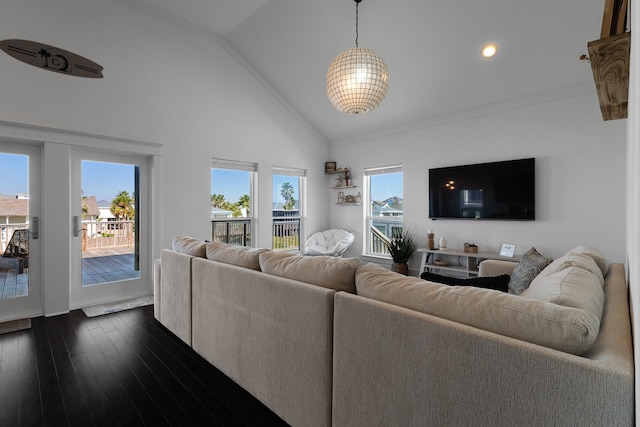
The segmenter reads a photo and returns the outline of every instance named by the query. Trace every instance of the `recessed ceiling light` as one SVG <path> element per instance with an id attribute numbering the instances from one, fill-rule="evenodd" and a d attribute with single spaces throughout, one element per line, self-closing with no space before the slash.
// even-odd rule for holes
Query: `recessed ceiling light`
<path id="1" fill-rule="evenodd" d="M 490 58 L 494 56 L 497 52 L 498 48 L 495 44 L 486 44 L 482 49 L 482 56 L 485 58 Z"/>

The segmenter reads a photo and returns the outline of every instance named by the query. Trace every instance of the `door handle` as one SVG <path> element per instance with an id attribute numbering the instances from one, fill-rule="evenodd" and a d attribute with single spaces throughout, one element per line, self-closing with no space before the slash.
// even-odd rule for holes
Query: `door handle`
<path id="1" fill-rule="evenodd" d="M 73 236 L 75 237 L 79 236 L 80 232 L 79 223 L 79 217 L 77 216 L 73 216 Z"/>
<path id="2" fill-rule="evenodd" d="M 31 228 L 30 232 L 32 240 L 33 239 L 38 239 L 39 235 L 39 217 L 35 216 L 33 216 L 31 222 Z"/>

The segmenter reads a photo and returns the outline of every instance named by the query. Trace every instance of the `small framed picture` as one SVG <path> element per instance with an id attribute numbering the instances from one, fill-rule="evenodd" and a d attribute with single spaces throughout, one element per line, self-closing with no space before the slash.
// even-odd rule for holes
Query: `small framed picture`
<path id="1" fill-rule="evenodd" d="M 326 162 L 325 165 L 325 173 L 331 173 L 336 172 L 336 162 Z"/>
<path id="2" fill-rule="evenodd" d="M 515 252 L 515 246 L 514 244 L 502 243 L 501 246 L 499 255 L 502 256 L 509 257 L 513 257 Z"/>

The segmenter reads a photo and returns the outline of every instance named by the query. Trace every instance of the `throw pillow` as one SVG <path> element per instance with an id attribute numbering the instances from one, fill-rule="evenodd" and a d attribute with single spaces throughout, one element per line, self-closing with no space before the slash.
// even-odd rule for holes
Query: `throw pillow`
<path id="1" fill-rule="evenodd" d="M 426 271 L 421 274 L 420 277 L 425 280 L 449 285 L 466 286 L 472 286 L 481 288 L 497 290 L 503 292 L 507 292 L 510 279 L 510 275 L 506 274 L 496 276 L 482 277 L 463 278 L 447 276 Z"/>
<path id="2" fill-rule="evenodd" d="M 553 261 L 538 253 L 536 249 L 532 247 L 531 249 L 526 252 L 512 272 L 510 281 L 508 286 L 510 292 L 516 295 L 520 295 L 524 290 L 528 288 L 534 278 L 546 267 Z"/>
<path id="3" fill-rule="evenodd" d="M 572 266 L 554 273 L 542 280 L 536 280 L 532 282 L 531 286 L 522 293 L 521 297 L 545 301 L 564 306 L 588 311 L 599 319 L 602 318 L 605 297 L 603 288 L 598 276 L 578 266 Z"/>
<path id="4" fill-rule="evenodd" d="M 607 258 L 596 248 L 592 246 L 586 245 L 581 245 L 568 251 L 565 255 L 578 254 L 584 254 L 592 258 L 601 270 L 603 276 L 605 276 L 609 269 L 609 262 Z"/>

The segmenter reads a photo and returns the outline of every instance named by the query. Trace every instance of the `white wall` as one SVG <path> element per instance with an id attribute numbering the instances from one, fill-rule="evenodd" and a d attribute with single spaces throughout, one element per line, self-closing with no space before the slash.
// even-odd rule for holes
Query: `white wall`
<path id="1" fill-rule="evenodd" d="M 161 144 L 160 154 L 153 156 L 152 209 L 144 219 L 152 221 L 154 243 L 151 258 L 159 257 L 159 248 L 169 247 L 174 235 L 185 234 L 204 239 L 210 238 L 210 157 L 258 163 L 259 168 L 258 191 L 258 246 L 271 247 L 271 175 L 273 166 L 307 169 L 308 221 L 303 225 L 310 231 L 326 228 L 329 216 L 323 196 L 327 191 L 324 181 L 324 164 L 328 150 L 326 146 L 211 36 L 157 20 L 113 1 L 97 0 L 3 0 L 0 15 L 0 39 L 28 39 L 62 48 L 89 58 L 104 67 L 104 79 L 87 79 L 68 76 L 36 68 L 0 53 L 0 136 L 10 140 L 33 139 L 33 134 L 55 135 L 55 143 L 64 145 L 68 136 L 72 145 L 85 145 L 83 135 L 93 141 L 86 143 L 108 151 L 133 152 L 149 143 L 147 154 L 156 154 L 157 144 Z M 50 230 L 61 222 L 56 238 L 63 239 L 48 245 L 43 232 L 43 245 L 68 261 L 69 234 L 69 208 L 74 202 L 63 190 L 53 196 L 45 194 L 43 210 L 49 216 L 42 221 Z M 55 272 L 54 262 L 44 262 L 44 314 L 53 314 L 68 311 L 69 273 Z M 68 167 L 59 157 L 48 159 L 49 151 L 44 151 L 46 190 L 69 188 L 68 174 L 56 173 L 55 164 Z M 50 259 L 53 253 L 45 251 L 43 258 Z M 51 128 L 65 132 L 39 132 Z"/>
<path id="2" fill-rule="evenodd" d="M 565 251 L 580 244 L 591 244 L 601 249 L 612 261 L 625 262 L 625 120 L 602 122 L 595 90 L 591 93 L 575 94 L 563 99 L 542 102 L 536 97 L 537 103 L 501 112 L 478 114 L 468 119 L 442 120 L 442 124 L 409 132 L 330 149 L 330 157 L 339 163 L 352 165 L 357 186 L 362 186 L 362 171 L 364 167 L 402 163 L 404 174 L 404 201 L 405 223 L 419 231 L 419 245 L 425 247 L 427 228 L 435 230 L 436 239 L 446 235 L 450 248 L 461 248 L 465 241 L 475 242 L 482 251 L 496 252 L 502 242 L 516 244 L 516 254 L 521 254 L 533 246 L 549 257 L 560 257 Z M 504 221 L 428 220 L 428 168 L 523 158 L 536 157 L 536 221 Z M 359 230 L 359 238 L 348 254 L 353 256 L 362 253 L 363 209 L 331 205 L 331 225 Z M 416 254 L 410 263 L 412 269 L 417 271 L 419 259 Z"/>
<path id="3" fill-rule="evenodd" d="M 640 71 L 640 39 L 637 32 L 631 32 L 632 40 L 630 58 L 630 72 L 629 103 L 627 139 L 627 198 L 628 202 L 627 213 L 627 253 L 629 290 L 630 294 L 633 333 L 634 337 L 635 373 L 640 372 L 640 344 L 640 338 L 637 334 L 640 323 L 640 171 L 638 167 L 640 163 L 640 148 L 639 144 L 640 132 L 640 87 L 637 76 Z M 640 9 L 634 6 L 631 10 L 631 24 L 635 29 L 640 23 Z M 635 387 L 636 409 L 640 403 L 640 383 L 636 378 Z"/>
<path id="4" fill-rule="evenodd" d="M 0 16 L 0 39 L 19 38 L 38 41 L 72 51 L 95 61 L 104 67 L 104 79 L 96 80 L 70 77 L 26 65 L 4 54 L 0 56 L 3 83 L 0 87 L 0 120 L 43 126 L 164 144 L 161 157 L 163 174 L 161 181 L 162 246 L 167 247 L 175 234 L 187 234 L 203 238 L 209 237 L 210 157 L 259 163 L 259 246 L 270 246 L 271 170 L 273 166 L 288 166 L 307 169 L 309 178 L 308 229 L 315 230 L 327 226 L 325 199 L 313 196 L 327 192 L 322 177 L 327 147 L 302 125 L 256 80 L 212 38 L 207 37 L 166 24 L 112 1 L 90 0 L 4 0 Z"/>

